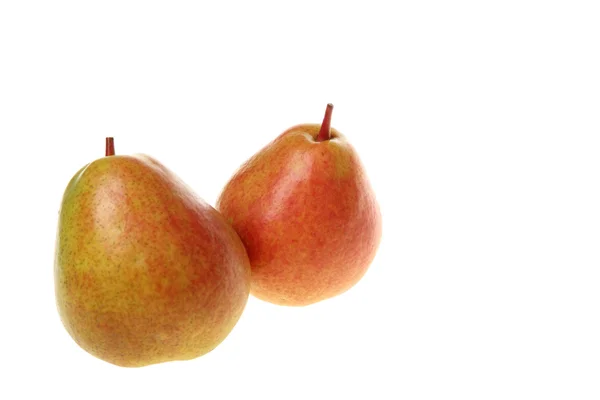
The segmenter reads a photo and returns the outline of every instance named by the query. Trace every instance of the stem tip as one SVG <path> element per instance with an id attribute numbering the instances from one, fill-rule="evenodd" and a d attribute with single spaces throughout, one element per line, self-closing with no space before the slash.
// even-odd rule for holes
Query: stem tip
<path id="1" fill-rule="evenodd" d="M 326 109 L 322 124 L 318 135 L 317 136 L 316 140 L 320 142 L 321 141 L 329 140 L 331 136 L 331 119 L 333 108 L 333 104 L 328 103 Z"/>
<path id="2" fill-rule="evenodd" d="M 107 137 L 106 140 L 106 146 L 105 155 L 107 156 L 111 156 L 115 155 L 114 142 L 114 138 L 112 137 Z"/>

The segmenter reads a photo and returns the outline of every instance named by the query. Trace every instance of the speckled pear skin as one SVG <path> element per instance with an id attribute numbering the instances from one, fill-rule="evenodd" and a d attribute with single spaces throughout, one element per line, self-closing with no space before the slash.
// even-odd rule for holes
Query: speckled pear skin
<path id="1" fill-rule="evenodd" d="M 316 141 L 321 125 L 304 124 L 290 128 L 244 163 L 225 186 L 215 207 L 228 219 L 240 236 L 248 252 L 252 268 L 251 293 L 258 298 L 278 305 L 305 306 L 339 295 L 354 286 L 365 274 L 375 255 L 380 242 L 382 225 L 379 206 L 364 169 L 355 150 L 341 133 L 331 127 L 331 140 Z"/>
<path id="2" fill-rule="evenodd" d="M 239 319 L 248 299 L 250 284 L 250 263 L 240 238 L 220 214 L 200 199 L 177 177 L 157 161 L 146 155 L 105 157 L 88 164 L 73 177 L 65 191 L 60 211 L 55 258 L 55 288 L 58 310 L 65 328 L 79 346 L 98 358 L 122 367 L 138 367 L 169 361 L 194 359 L 212 350 L 225 339 Z"/>

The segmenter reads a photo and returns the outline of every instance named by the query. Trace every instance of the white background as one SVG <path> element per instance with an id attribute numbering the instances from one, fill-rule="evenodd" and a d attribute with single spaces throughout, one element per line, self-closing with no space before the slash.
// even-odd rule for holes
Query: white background
<path id="1" fill-rule="evenodd" d="M 346 399 L 599 399 L 600 393 L 600 13 L 594 1 L 534 1 L 278 2 L 216 2 L 215 7 L 191 2 L 37 2 L 9 0 L 0 2 L 0 269 L 0 399 L 57 397 L 63 399 Z M 346 135 L 359 152 L 382 207 L 384 231 L 379 253 L 364 279 L 343 296 L 305 308 L 277 307 L 251 298 L 242 319 L 228 338 L 213 352 L 193 361 L 169 363 L 138 369 L 119 368 L 96 359 L 77 347 L 61 325 L 54 303 L 53 257 L 57 212 L 66 183 L 81 166 L 104 154 L 104 136 L 114 136 L 117 154 L 147 153 L 159 159 L 213 205 L 226 180 L 242 162 L 284 130 L 297 123 L 320 122 L 327 102 L 334 102 L 333 126 Z"/>

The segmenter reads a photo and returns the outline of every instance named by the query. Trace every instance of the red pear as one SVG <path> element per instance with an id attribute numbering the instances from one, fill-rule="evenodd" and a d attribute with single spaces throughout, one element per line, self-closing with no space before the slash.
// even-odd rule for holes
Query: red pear
<path id="1" fill-rule="evenodd" d="M 364 276 L 376 253 L 380 240 L 382 227 L 379 206 L 362 164 L 354 148 L 340 132 L 330 126 L 333 106 L 329 104 L 322 124 L 305 124 L 294 126 L 283 133 L 243 164 L 223 189 L 216 207 L 230 222 L 241 238 L 248 252 L 252 269 L 251 293 L 260 299 L 281 305 L 300 306 L 312 304 L 340 294 L 351 288 Z"/>

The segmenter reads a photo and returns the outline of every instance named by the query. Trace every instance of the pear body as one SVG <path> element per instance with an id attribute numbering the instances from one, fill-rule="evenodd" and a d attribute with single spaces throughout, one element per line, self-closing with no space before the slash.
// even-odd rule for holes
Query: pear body
<path id="1" fill-rule="evenodd" d="M 194 359 L 210 351 L 223 341 L 237 323 L 249 296 L 250 272 L 249 260 L 239 237 L 219 213 L 195 195 L 178 177 L 157 161 L 145 155 L 104 157 L 88 164 L 73 177 L 65 191 L 60 211 L 55 258 L 55 288 L 58 310 L 65 328 L 79 346 L 100 359 L 123 367 L 138 367 L 169 361 Z"/>
<path id="2" fill-rule="evenodd" d="M 330 140 L 316 141 L 320 125 L 304 124 L 290 128 L 243 164 L 226 185 L 219 198 L 216 207 L 228 220 L 239 234 L 248 252 L 252 269 L 251 293 L 258 298 L 275 304 L 291 306 L 305 306 L 339 295 L 354 286 L 365 274 L 376 253 L 381 237 L 381 218 L 379 206 L 363 167 L 355 150 L 340 132 L 332 128 Z"/>

